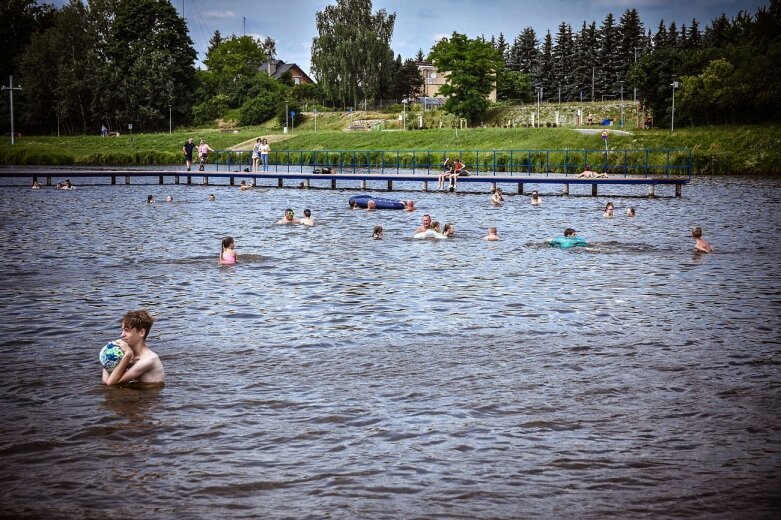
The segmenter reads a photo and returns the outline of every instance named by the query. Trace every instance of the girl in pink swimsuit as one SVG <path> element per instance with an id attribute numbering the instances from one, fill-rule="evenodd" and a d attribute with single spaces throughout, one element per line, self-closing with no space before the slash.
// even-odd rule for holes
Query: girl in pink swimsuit
<path id="1" fill-rule="evenodd" d="M 222 240 L 220 258 L 219 263 L 223 265 L 232 265 L 236 264 L 238 259 L 235 250 L 235 242 L 233 238 L 228 236 Z"/>

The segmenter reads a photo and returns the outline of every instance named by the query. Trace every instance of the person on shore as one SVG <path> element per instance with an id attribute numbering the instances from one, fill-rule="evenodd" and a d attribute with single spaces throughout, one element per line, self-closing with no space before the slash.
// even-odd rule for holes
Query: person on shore
<path id="1" fill-rule="evenodd" d="M 608 201 L 604 209 L 604 217 L 608 218 L 612 218 L 614 215 L 614 204 L 610 201 Z"/>
<path id="2" fill-rule="evenodd" d="M 183 147 L 183 151 L 185 156 L 186 167 L 186 171 L 190 172 L 193 159 L 193 151 L 196 145 L 193 143 L 193 138 L 189 137 Z"/>
<path id="3" fill-rule="evenodd" d="M 31 189 L 41 189 L 41 185 L 40 185 L 39 181 L 35 180 L 34 179 Z"/>
<path id="4" fill-rule="evenodd" d="M 705 253 L 709 253 L 713 251 L 712 247 L 707 241 L 702 238 L 703 232 L 701 227 L 697 226 L 692 231 L 691 235 L 695 242 L 695 250 L 701 252 Z"/>
<path id="5" fill-rule="evenodd" d="M 505 200 L 503 196 L 501 188 L 497 188 L 492 191 L 492 195 L 490 201 L 493 206 L 500 206 L 504 204 Z"/>
<path id="6" fill-rule="evenodd" d="M 542 200 L 537 190 L 534 190 L 531 195 L 531 204 L 534 205 L 541 205 Z"/>
<path id="7" fill-rule="evenodd" d="M 636 216 L 635 208 L 631 207 L 629 209 L 628 207 L 626 214 L 628 218 L 632 218 Z"/>
<path id="8" fill-rule="evenodd" d="M 378 240 L 382 240 L 383 236 L 383 227 L 379 225 L 378 225 L 374 227 L 373 232 L 373 239 Z"/>
<path id="9" fill-rule="evenodd" d="M 204 171 L 205 165 L 209 152 L 214 151 L 206 142 L 204 139 L 201 139 L 198 148 L 200 165 L 199 166 L 199 171 Z"/>
<path id="10" fill-rule="evenodd" d="M 414 201 L 412 200 L 407 200 L 403 202 L 405 203 L 404 211 L 408 212 L 412 212 L 416 210 L 414 206 Z"/>
<path id="11" fill-rule="evenodd" d="M 261 138 L 257 138 L 252 150 L 252 155 L 251 155 L 253 163 L 252 170 L 253 174 L 257 172 L 260 161 L 260 156 Z"/>
<path id="12" fill-rule="evenodd" d="M 489 227 L 488 229 L 488 233 L 484 238 L 484 240 L 489 241 L 496 241 L 500 240 L 497 229 L 496 227 Z"/>
<path id="13" fill-rule="evenodd" d="M 283 218 L 277 221 L 277 224 L 296 224 L 300 223 L 299 219 L 295 218 L 293 210 L 288 207 L 284 212 Z"/>
<path id="14" fill-rule="evenodd" d="M 263 138 L 259 150 L 260 150 L 261 160 L 263 164 L 263 171 L 265 172 L 269 170 L 269 156 L 271 149 L 268 143 L 267 139 Z"/>
<path id="15" fill-rule="evenodd" d="M 304 218 L 300 219 L 299 223 L 306 226 L 315 226 L 315 222 L 313 218 L 311 216 L 311 210 L 308 208 L 306 208 L 303 213 L 304 214 Z"/>
<path id="16" fill-rule="evenodd" d="M 147 346 L 146 341 L 154 320 L 146 310 L 128 311 L 120 322 L 122 329 L 121 338 L 115 342 L 122 348 L 124 354 L 118 365 L 110 373 L 103 367 L 102 382 L 108 386 L 136 381 L 143 383 L 164 383 L 165 373 L 162 363 L 157 354 Z"/>
<path id="17" fill-rule="evenodd" d="M 107 137 L 108 133 L 108 130 L 104 123 L 101 127 L 100 134 L 101 132 L 101 137 Z"/>
<path id="18" fill-rule="evenodd" d="M 147 201 L 145 201 L 149 204 L 151 204 L 155 202 L 154 196 L 151 194 L 150 193 L 147 197 Z"/>
<path id="19" fill-rule="evenodd" d="M 446 223 L 443 229 L 443 233 L 446 237 L 451 238 L 454 236 L 455 231 L 454 224 L 450 223 Z"/>
<path id="20" fill-rule="evenodd" d="M 238 261 L 238 257 L 235 251 L 235 242 L 233 238 L 229 236 L 227 236 L 222 239 L 221 244 L 221 251 L 219 259 L 219 263 L 222 265 L 235 265 Z"/>
<path id="21" fill-rule="evenodd" d="M 419 233 L 427 231 L 431 228 L 432 220 L 430 215 L 425 213 L 422 217 L 422 222 L 420 227 L 416 228 L 415 233 Z"/>

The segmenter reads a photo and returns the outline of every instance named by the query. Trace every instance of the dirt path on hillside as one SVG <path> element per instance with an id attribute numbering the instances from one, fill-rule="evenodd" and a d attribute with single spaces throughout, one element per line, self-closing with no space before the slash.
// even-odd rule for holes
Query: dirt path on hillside
<path id="1" fill-rule="evenodd" d="M 248 140 L 237 144 L 232 146 L 227 149 L 234 151 L 251 149 L 255 143 L 257 138 L 266 139 L 270 144 L 283 141 L 293 137 L 293 134 L 273 134 L 269 135 L 263 135 L 257 136 Z"/>

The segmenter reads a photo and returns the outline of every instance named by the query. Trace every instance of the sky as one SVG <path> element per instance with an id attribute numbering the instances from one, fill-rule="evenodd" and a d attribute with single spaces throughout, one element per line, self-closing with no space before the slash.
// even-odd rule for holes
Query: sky
<path id="1" fill-rule="evenodd" d="M 645 27 L 655 32 L 662 19 L 668 27 L 674 20 L 679 28 L 683 23 L 690 27 L 692 18 L 698 21 L 701 30 L 723 12 L 731 19 L 741 10 L 754 15 L 760 6 L 769 6 L 769 0 L 467 0 L 373 0 L 373 9 L 397 13 L 391 46 L 395 54 L 401 54 L 403 59 L 413 58 L 420 48 L 426 54 L 437 41 L 455 31 L 474 37 L 482 35 L 489 39 L 502 33 L 509 44 L 526 27 L 533 27 L 541 40 L 549 29 L 554 36 L 561 22 L 570 23 L 574 32 L 579 31 L 583 23 L 595 21 L 598 28 L 609 12 L 618 20 L 627 9 L 636 8 Z M 337 0 L 170 0 L 175 8 L 185 16 L 198 56 L 197 66 L 201 67 L 211 37 L 217 29 L 224 36 L 247 34 L 261 39 L 270 36 L 276 40 L 278 59 L 299 65 L 305 72 L 310 73 L 312 40 L 316 35 L 315 14 Z M 59 7 L 68 0 L 47 0 Z"/>

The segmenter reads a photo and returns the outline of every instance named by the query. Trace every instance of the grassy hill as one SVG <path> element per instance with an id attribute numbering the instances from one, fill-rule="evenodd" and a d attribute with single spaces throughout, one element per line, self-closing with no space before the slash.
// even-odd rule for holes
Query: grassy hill
<path id="1" fill-rule="evenodd" d="M 313 114 L 307 113 L 306 122 L 285 135 L 274 120 L 262 125 L 237 129 L 179 129 L 171 133 L 122 135 L 118 137 L 82 136 L 22 136 L 13 147 L 5 139 L 0 145 L 0 165 L 117 165 L 176 164 L 182 161 L 181 148 L 187 137 L 207 140 L 211 147 L 220 150 L 250 149 L 254 139 L 260 136 L 268 137 L 273 150 L 563 150 L 601 149 L 603 144 L 598 134 L 584 135 L 571 126 L 532 128 L 522 126 L 532 106 L 522 107 L 495 107 L 489 114 L 487 127 L 458 130 L 450 128 L 402 130 L 397 112 L 324 112 L 318 114 L 316 133 Z M 611 149 L 688 148 L 693 150 L 695 173 L 781 174 L 781 125 L 679 128 L 672 135 L 668 129 L 635 129 L 627 124 L 628 135 L 619 135 L 609 126 Z M 382 130 L 346 131 L 350 124 L 359 120 L 384 121 L 380 126 Z M 452 116 L 440 111 L 427 111 L 423 122 L 437 126 L 436 119 L 452 121 Z M 613 115 L 616 105 L 605 104 L 593 112 L 596 118 Z M 571 105 L 567 117 L 564 106 L 559 106 L 560 122 L 564 125 L 576 105 Z M 408 122 L 417 126 L 419 113 L 409 113 Z M 490 125 L 509 122 L 517 127 L 503 128 Z M 592 126 L 595 131 L 602 127 Z"/>

